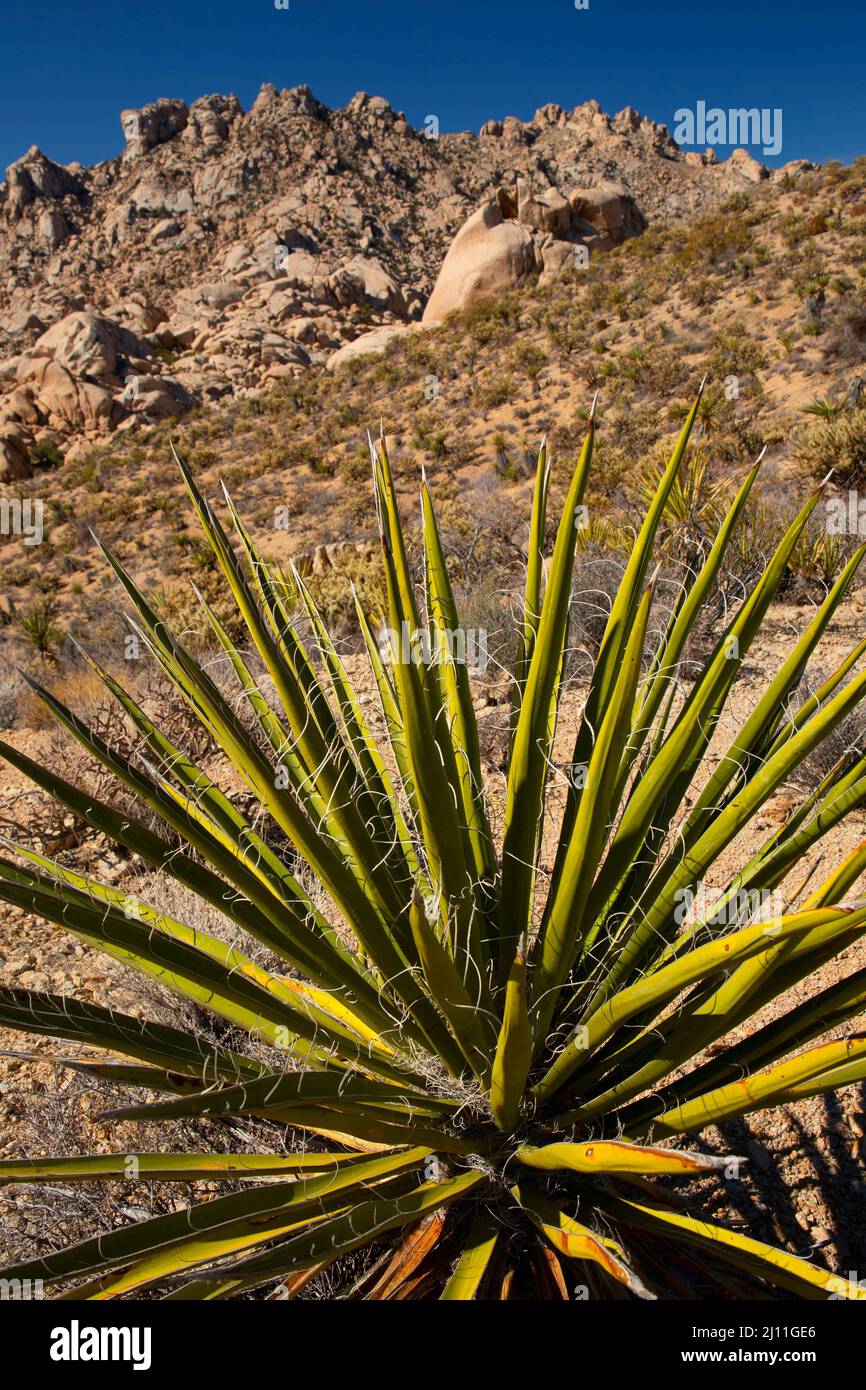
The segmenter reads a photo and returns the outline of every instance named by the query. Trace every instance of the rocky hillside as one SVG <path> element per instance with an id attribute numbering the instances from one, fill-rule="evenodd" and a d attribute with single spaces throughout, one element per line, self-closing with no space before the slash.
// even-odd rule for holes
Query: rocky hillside
<path id="1" fill-rule="evenodd" d="M 384 99 L 360 93 L 342 110 L 329 110 L 305 86 L 279 92 L 268 84 L 246 114 L 235 97 L 209 96 L 187 105 L 169 98 L 120 114 L 126 145 L 121 155 L 90 168 L 57 165 L 35 147 L 10 167 L 0 195 L 0 480 L 25 479 L 42 460 L 82 457 L 99 438 L 146 420 L 182 416 L 194 406 L 227 397 L 245 397 L 350 352 L 378 347 L 397 331 L 437 321 L 480 295 L 509 289 L 528 277 L 556 278 L 581 255 L 603 251 L 662 219 L 679 222 L 770 180 L 770 173 L 742 150 L 720 165 L 713 154 L 682 153 L 665 128 L 627 108 L 611 119 L 592 101 L 569 112 L 549 104 L 530 121 L 489 121 L 478 135 L 413 129 Z M 473 213 L 432 294 L 437 276 L 455 237 Z M 771 175 L 777 182 L 807 167 L 800 163 Z"/>

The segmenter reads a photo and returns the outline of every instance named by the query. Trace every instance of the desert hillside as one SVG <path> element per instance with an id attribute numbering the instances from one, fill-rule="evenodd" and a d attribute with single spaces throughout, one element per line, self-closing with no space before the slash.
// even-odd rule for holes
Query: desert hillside
<path id="1" fill-rule="evenodd" d="M 770 177 L 744 150 L 722 165 L 679 149 L 666 129 L 628 109 L 611 119 L 592 101 L 569 112 L 547 105 L 528 123 L 489 120 L 479 135 L 439 133 L 434 119 L 417 131 L 382 98 L 359 93 L 343 111 L 325 108 L 306 87 L 278 92 L 267 85 L 246 114 L 234 96 L 208 96 L 191 104 L 166 99 L 120 114 L 126 144 L 121 156 L 91 168 L 58 166 L 34 147 L 10 166 L 0 198 L 0 389 L 30 396 L 32 411 L 4 406 L 0 417 L 34 426 L 35 441 L 105 432 L 139 413 L 154 419 L 228 395 L 239 396 L 318 364 L 368 327 L 419 320 L 452 237 L 480 203 L 523 182 L 527 194 L 548 200 L 519 219 L 551 241 L 567 237 L 576 195 L 614 184 L 633 200 L 631 231 L 664 217 L 675 220 L 717 207 L 726 196 Z M 582 226 L 593 233 L 591 204 Z"/>
<path id="2" fill-rule="evenodd" d="M 0 534 L 3 637 L 55 641 L 62 631 L 110 641 L 117 624 L 101 598 L 105 574 L 89 532 L 118 547 L 166 602 L 179 605 L 204 564 L 181 508 L 170 438 L 211 488 L 222 476 L 276 559 L 311 557 L 317 572 L 364 569 L 372 537 L 366 435 L 383 421 L 408 503 L 423 465 L 455 499 L 449 522 L 456 544 L 480 559 L 486 546 L 459 534 L 478 510 L 498 563 L 520 552 L 519 520 L 539 438 L 548 434 L 562 481 L 594 392 L 600 391 L 600 510 L 627 523 L 642 480 L 704 374 L 709 380 L 702 413 L 707 487 L 739 471 L 766 448 L 762 485 L 770 509 L 832 468 L 844 492 L 863 463 L 865 168 L 791 166 L 771 174 L 742 151 L 724 164 L 681 152 L 665 130 L 627 110 L 610 119 L 591 102 L 570 113 L 546 106 L 531 123 L 489 121 L 479 136 L 415 132 L 381 99 L 359 95 L 344 111 L 329 111 L 304 90 L 264 91 L 246 116 L 229 97 L 161 103 L 123 116 L 130 137 L 122 157 L 91 169 L 60 169 L 33 151 L 12 167 L 0 201 L 0 261 L 6 268 L 0 311 L 0 432 L 9 505 L 25 506 L 24 520 Z M 850 541 L 814 534 L 819 578 Z M 25 534 L 27 501 L 42 508 L 41 545 Z M 802 414 L 818 397 L 837 418 Z"/>

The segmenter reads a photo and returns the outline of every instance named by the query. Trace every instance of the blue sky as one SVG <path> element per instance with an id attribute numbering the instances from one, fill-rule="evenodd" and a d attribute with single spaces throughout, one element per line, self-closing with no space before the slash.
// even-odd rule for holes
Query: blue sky
<path id="1" fill-rule="evenodd" d="M 684 0 L 589 0 L 589 9 L 577 11 L 574 0 L 291 0 L 288 10 L 276 10 L 274 0 L 114 0 L 65 0 L 1 0 L 0 44 L 4 57 L 0 101 L 0 170 L 35 142 L 57 161 L 90 163 L 119 153 L 123 143 L 118 111 L 164 96 L 194 98 L 210 92 L 235 92 L 246 110 L 265 80 L 285 88 L 305 81 L 328 106 L 344 105 L 358 89 L 385 96 L 417 126 L 436 113 L 443 130 L 477 129 L 484 119 L 512 114 L 527 120 L 538 106 L 553 100 L 568 108 L 594 96 L 611 113 L 627 104 L 673 127 L 675 110 L 705 100 L 709 106 L 782 108 L 784 143 L 776 164 L 795 157 L 848 159 L 866 150 L 866 85 L 863 74 L 866 15 L 862 0 L 720 0 L 708 5 Z"/>

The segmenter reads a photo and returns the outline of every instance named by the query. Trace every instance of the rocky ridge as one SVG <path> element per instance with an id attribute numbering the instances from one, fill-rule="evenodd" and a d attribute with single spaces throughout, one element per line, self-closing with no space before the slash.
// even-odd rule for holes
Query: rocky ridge
<path id="1" fill-rule="evenodd" d="M 713 208 L 732 193 L 776 177 L 742 150 L 720 165 L 713 156 L 680 151 L 666 128 L 627 109 L 609 118 L 593 100 L 568 111 L 549 104 L 526 123 L 510 118 L 485 123 L 478 136 L 416 130 L 385 99 L 360 93 L 341 111 L 324 107 L 305 86 L 281 91 L 266 84 L 246 114 L 235 96 L 206 96 L 190 104 L 170 98 L 121 112 L 124 152 L 91 168 L 57 165 L 35 147 L 9 167 L 0 207 L 0 481 L 26 478 L 40 457 L 76 456 L 113 430 L 184 413 L 192 406 L 228 396 L 247 396 L 313 367 L 382 347 L 396 332 L 416 331 L 483 295 L 512 287 L 528 276 L 555 277 L 582 252 L 603 251 L 660 219 L 684 218 Z"/>

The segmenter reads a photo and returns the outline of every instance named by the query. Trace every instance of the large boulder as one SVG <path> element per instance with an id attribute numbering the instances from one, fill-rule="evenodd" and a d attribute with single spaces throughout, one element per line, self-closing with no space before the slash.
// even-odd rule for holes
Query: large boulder
<path id="1" fill-rule="evenodd" d="M 523 179 L 518 179 L 516 195 L 516 218 L 521 224 L 537 232 L 547 232 L 555 234 L 566 234 L 571 230 L 572 214 L 569 202 L 555 189 L 549 189 L 537 197 L 533 196 L 530 187 Z M 502 189 L 498 196 L 499 205 L 505 216 L 514 215 L 510 210 L 514 200 L 510 190 Z"/>
<path id="2" fill-rule="evenodd" d="M 147 344 L 135 334 L 111 320 L 92 313 L 76 312 L 63 317 L 38 338 L 29 352 L 22 357 L 17 370 L 18 382 L 26 382 L 41 375 L 45 363 L 52 362 L 79 378 L 89 379 L 100 383 L 113 384 L 120 382 L 131 359 L 146 359 L 151 354 Z"/>
<path id="3" fill-rule="evenodd" d="M 65 367 L 47 358 L 34 359 L 28 382 L 40 411 L 51 427 L 64 432 L 84 431 L 88 433 L 108 429 L 112 420 L 113 395 L 109 388 L 76 377 Z"/>
<path id="4" fill-rule="evenodd" d="M 589 188 L 576 188 L 567 195 L 574 219 L 594 226 L 611 244 L 618 244 L 626 239 L 640 234 L 645 229 L 645 221 L 633 198 L 622 184 L 608 181 Z"/>
<path id="5" fill-rule="evenodd" d="M 481 299 L 500 294 L 514 288 L 539 266 L 534 240 L 529 230 L 517 222 L 504 219 L 498 200 L 492 200 L 473 214 L 456 235 L 445 258 L 422 320 L 425 325 L 441 322 L 452 311 L 464 309 Z"/>
<path id="6" fill-rule="evenodd" d="M 579 259 L 583 252 L 588 257 L 597 245 L 604 246 L 598 237 L 560 239 L 549 236 L 538 244 L 543 268 L 539 283 L 546 284 L 559 278 L 568 270 L 574 269 L 586 264 L 587 260 Z"/>
<path id="7" fill-rule="evenodd" d="M 770 175 L 773 181 L 781 181 L 807 173 L 815 170 L 817 166 L 813 163 L 805 159 L 795 159 L 780 167 L 775 168 Z"/>
<path id="8" fill-rule="evenodd" d="M 231 125 L 243 112 L 236 95 L 226 96 L 217 94 L 203 97 L 193 102 L 189 108 L 187 125 L 184 130 L 184 140 L 203 145 L 206 149 L 215 148 L 222 144 L 228 137 Z"/>
<path id="9" fill-rule="evenodd" d="M 63 212 L 55 208 L 45 208 L 40 214 L 37 225 L 37 238 L 49 252 L 53 252 L 71 235 L 72 229 L 70 224 Z"/>
<path id="10" fill-rule="evenodd" d="M 143 292 L 135 291 L 123 297 L 107 307 L 105 317 L 113 321 L 121 327 L 127 329 L 134 335 L 143 335 L 152 333 L 166 318 L 165 312 L 151 301 Z"/>
<path id="11" fill-rule="evenodd" d="M 32 146 L 25 155 L 7 168 L 7 187 L 6 214 L 10 221 L 18 221 L 26 208 L 38 199 L 52 201 L 61 199 L 70 194 L 80 198 L 84 193 L 84 187 L 80 180 L 66 169 L 47 158 L 37 146 Z"/>
<path id="12" fill-rule="evenodd" d="M 191 212 L 195 206 L 195 196 L 192 188 L 185 184 L 178 184 L 168 179 L 159 171 L 148 174 L 137 182 L 130 192 L 129 197 L 130 204 L 136 213 L 174 215 Z"/>
<path id="13" fill-rule="evenodd" d="M 328 370 L 335 370 L 353 360 L 364 356 L 381 354 L 393 340 L 408 333 L 417 332 L 422 325 L 413 324 L 392 324 L 383 326 L 361 336 L 343 346 L 331 355 L 326 364 Z"/>
<path id="14" fill-rule="evenodd" d="M 118 405 L 130 411 L 134 415 L 143 414 L 153 419 L 178 418 L 187 412 L 193 404 L 193 399 L 180 383 L 166 378 L 133 375 L 127 378 Z"/>
<path id="15" fill-rule="evenodd" d="M 342 308 L 360 305 L 367 303 L 380 312 L 389 312 L 402 319 L 408 315 L 407 304 L 399 284 L 376 259 L 358 255 L 323 279 L 321 288 L 329 301 Z"/>
<path id="16" fill-rule="evenodd" d="M 717 165 L 719 174 L 730 181 L 735 180 L 748 183 L 757 184 L 767 180 L 770 176 L 769 168 L 756 160 L 746 149 L 736 148 L 728 160 Z"/>
<path id="17" fill-rule="evenodd" d="M 138 157 L 155 147 L 170 140 L 187 126 L 189 113 L 186 103 L 179 99 L 160 98 L 155 102 L 136 109 L 124 109 L 119 117 L 127 142 L 123 157 L 129 159 Z"/>
<path id="18" fill-rule="evenodd" d="M 30 450 L 28 446 L 32 443 L 32 436 L 25 430 L 11 422 L 1 422 L 0 427 L 0 483 L 20 480 L 30 477 L 32 471 Z"/>
<path id="19" fill-rule="evenodd" d="M 51 427 L 64 431 L 101 431 L 109 428 L 124 413 L 115 403 L 115 395 L 129 375 L 146 371 L 151 349 L 140 337 L 112 320 L 88 312 L 76 312 L 66 316 L 50 327 L 17 362 L 16 377 L 19 384 L 26 387 L 40 414 Z"/>
<path id="20" fill-rule="evenodd" d="M 5 424 L 9 422 L 25 426 L 35 426 L 42 423 L 42 418 L 31 391 L 28 387 L 17 386 L 11 393 L 0 398 L 0 424 Z"/>
<path id="21" fill-rule="evenodd" d="M 175 311 L 188 311 L 196 305 L 201 305 L 221 312 L 243 299 L 247 291 L 247 286 L 232 280 L 205 282 L 179 292 L 175 301 Z"/>

